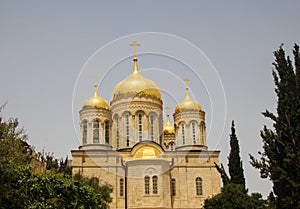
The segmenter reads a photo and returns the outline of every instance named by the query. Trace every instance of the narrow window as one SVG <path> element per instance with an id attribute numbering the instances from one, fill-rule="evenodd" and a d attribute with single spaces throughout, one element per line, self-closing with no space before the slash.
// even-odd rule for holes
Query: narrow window
<path id="1" fill-rule="evenodd" d="M 116 121 L 116 138 L 117 148 L 119 148 L 119 143 L 120 145 L 119 138 L 119 120 L 117 116 Z"/>
<path id="2" fill-rule="evenodd" d="M 154 117 L 152 114 L 150 117 L 150 137 L 153 142 L 154 139 Z"/>
<path id="3" fill-rule="evenodd" d="M 158 192 L 158 184 L 157 186 L 158 182 L 158 177 L 157 176 L 153 176 L 152 178 L 153 190 L 153 194 L 157 194 Z"/>
<path id="4" fill-rule="evenodd" d="M 192 134 L 193 144 L 196 144 L 196 135 L 195 122 L 193 122 L 192 125 Z"/>
<path id="5" fill-rule="evenodd" d="M 120 196 L 124 196 L 124 179 L 120 179 L 120 186 L 119 184 L 120 188 L 120 192 L 119 190 L 120 193 Z"/>
<path id="6" fill-rule="evenodd" d="M 126 129 L 126 146 L 129 146 L 129 116 L 127 113 L 125 117 Z"/>
<path id="7" fill-rule="evenodd" d="M 83 132 L 82 133 L 82 141 L 83 145 L 87 144 L 87 121 L 84 121 L 82 125 Z"/>
<path id="8" fill-rule="evenodd" d="M 173 179 L 171 179 L 171 192 L 172 196 L 176 196 L 176 181 L 173 177 Z"/>
<path id="9" fill-rule="evenodd" d="M 170 146 L 170 151 L 174 151 L 174 143 L 171 143 Z"/>
<path id="10" fill-rule="evenodd" d="M 185 134 L 184 123 L 181 124 L 182 132 L 182 143 L 184 146 L 185 142 Z"/>
<path id="11" fill-rule="evenodd" d="M 197 177 L 196 180 L 196 195 L 203 195 L 203 194 L 202 179 L 199 177 Z"/>
<path id="12" fill-rule="evenodd" d="M 138 131 L 139 141 L 142 141 L 142 114 L 139 114 L 138 117 Z"/>
<path id="13" fill-rule="evenodd" d="M 94 121 L 93 119 L 93 143 L 99 143 L 99 121 L 95 119 Z"/>
<path id="14" fill-rule="evenodd" d="M 108 144 L 109 144 L 109 140 L 110 136 L 109 135 L 110 133 L 109 132 L 110 130 L 109 121 L 106 121 L 105 124 L 105 128 L 104 126 L 105 130 L 105 143 Z"/>
<path id="15" fill-rule="evenodd" d="M 201 134 L 202 142 L 204 145 L 204 124 L 202 122 L 201 127 Z"/>
<path id="16" fill-rule="evenodd" d="M 145 186 L 145 194 L 150 194 L 150 177 L 149 176 L 145 176 L 144 180 Z"/>

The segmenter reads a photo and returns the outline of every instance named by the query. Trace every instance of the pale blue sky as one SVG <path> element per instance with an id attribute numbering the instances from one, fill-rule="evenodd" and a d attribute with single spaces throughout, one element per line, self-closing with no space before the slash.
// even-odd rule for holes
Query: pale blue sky
<path id="1" fill-rule="evenodd" d="M 260 179 L 258 172 L 250 166 L 248 153 L 256 154 L 261 148 L 260 130 L 264 124 L 271 124 L 260 113 L 266 109 L 274 111 L 276 106 L 273 81 L 271 75 L 272 63 L 274 59 L 272 53 L 281 43 L 285 43 L 285 49 L 290 52 L 294 43 L 300 43 L 299 13 L 300 1 L 270 1 L 112 1 L 108 2 L 96 1 L 0 1 L 0 105 L 7 101 L 7 105 L 3 113 L 5 117 L 17 117 L 29 134 L 29 142 L 38 148 L 55 153 L 55 157 L 70 155 L 70 150 L 79 147 L 73 124 L 72 98 L 76 79 L 84 64 L 94 52 L 112 40 L 131 34 L 145 32 L 160 32 L 172 34 L 188 40 L 202 50 L 214 65 L 224 86 L 227 103 L 227 118 L 221 139 L 218 144 L 209 143 L 212 148 L 221 150 L 221 162 L 226 164 L 229 150 L 229 133 L 231 120 L 235 119 L 248 185 L 251 191 L 257 191 L 267 194 L 270 190 L 270 184 Z M 120 64 L 125 70 L 113 79 L 119 81 L 131 72 L 132 67 L 129 61 Z M 79 98 L 88 98 L 92 94 L 92 77 L 86 88 Z M 105 99 L 110 100 L 111 90 L 114 85 L 99 90 Z M 145 57 L 144 66 L 159 68 L 160 62 L 151 63 L 151 59 Z M 210 108 L 206 101 L 199 101 L 205 110 Z M 178 91 L 180 99 L 184 94 L 184 88 Z M 75 105 L 75 115 L 81 106 Z M 202 86 L 194 83 L 194 89 Z"/>

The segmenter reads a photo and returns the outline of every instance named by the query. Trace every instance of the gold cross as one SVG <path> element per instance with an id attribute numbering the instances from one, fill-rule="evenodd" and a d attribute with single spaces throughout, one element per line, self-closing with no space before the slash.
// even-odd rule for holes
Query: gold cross
<path id="1" fill-rule="evenodd" d="M 166 109 L 166 114 L 169 115 L 170 113 L 170 107 L 168 106 L 164 109 Z"/>
<path id="2" fill-rule="evenodd" d="M 134 56 L 135 58 L 137 54 L 136 50 L 136 46 L 140 46 L 140 44 L 139 44 L 135 41 L 131 44 L 129 45 L 134 47 Z"/>
<path id="3" fill-rule="evenodd" d="M 188 88 L 189 90 L 188 85 L 189 79 L 187 78 L 183 79 L 185 80 L 186 86 L 186 97 L 189 97 L 189 95 Z"/>
<path id="4" fill-rule="evenodd" d="M 184 80 L 186 84 L 186 89 L 188 89 L 188 82 L 191 81 L 187 78 L 184 79 Z"/>
<path id="5" fill-rule="evenodd" d="M 100 78 L 100 76 L 96 75 L 93 76 L 94 82 L 94 86 L 97 86 L 98 84 L 98 82 Z"/>

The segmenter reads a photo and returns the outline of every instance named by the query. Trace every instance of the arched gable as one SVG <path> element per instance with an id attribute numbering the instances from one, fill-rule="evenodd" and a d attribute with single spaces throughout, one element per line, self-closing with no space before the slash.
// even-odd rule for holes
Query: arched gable
<path id="1" fill-rule="evenodd" d="M 132 148 L 131 153 L 134 158 L 139 158 L 148 159 L 159 158 L 163 155 L 164 151 L 164 150 L 160 145 L 155 142 L 151 141 L 144 141 L 137 144 Z"/>

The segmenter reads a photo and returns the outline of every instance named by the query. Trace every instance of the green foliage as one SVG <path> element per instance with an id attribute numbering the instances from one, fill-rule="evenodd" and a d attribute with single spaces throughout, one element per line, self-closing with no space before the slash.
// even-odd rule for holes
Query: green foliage
<path id="1" fill-rule="evenodd" d="M 232 121 L 232 124 L 230 138 L 230 148 L 231 146 L 230 153 L 228 159 L 229 163 L 228 164 L 230 178 L 228 175 L 225 170 L 223 165 L 220 166 L 216 164 L 215 165 L 218 171 L 221 175 L 223 185 L 232 184 L 240 184 L 244 186 L 245 188 L 245 183 L 244 172 L 241 159 L 240 156 L 239 143 L 235 132 L 234 121 Z"/>
<path id="2" fill-rule="evenodd" d="M 239 145 L 237 137 L 235 132 L 234 121 L 232 123 L 230 138 L 230 144 L 231 150 L 228 158 L 229 162 L 228 164 L 230 177 L 227 174 L 225 170 L 223 165 L 219 166 L 215 164 L 217 169 L 221 175 L 223 183 L 223 187 L 220 193 L 213 197 L 205 200 L 204 205 L 204 209 L 272 209 L 267 207 L 268 203 L 266 200 L 263 200 L 261 194 L 255 193 L 248 195 L 248 191 L 245 187 L 245 183 L 244 172 L 240 155 Z"/>
<path id="3" fill-rule="evenodd" d="M 240 184 L 226 184 L 222 189 L 221 193 L 220 193 L 213 197 L 205 200 L 205 204 L 204 208 L 207 209 L 267 209 L 266 202 L 267 201 L 263 200 L 261 195 L 257 193 L 250 195 L 247 194 L 247 190 L 245 190 L 244 186 Z"/>
<path id="4" fill-rule="evenodd" d="M 100 185 L 97 178 L 90 179 L 77 176 L 73 179 L 71 176 L 71 170 L 68 164 L 68 158 L 59 162 L 49 155 L 44 158 L 50 171 L 45 173 L 36 173 L 31 170 L 30 165 L 30 161 L 35 157 L 42 157 L 42 153 L 33 154 L 32 148 L 24 141 L 27 137 L 23 129 L 18 128 L 18 122 L 15 118 L 5 122 L 0 116 L 0 209 L 14 208 L 19 209 L 26 208 L 35 209 L 47 208 L 69 209 L 81 209 L 86 208 L 97 209 L 104 209 L 108 208 L 108 204 L 111 200 L 110 194 L 113 190 L 108 184 Z M 0 107 L 1 112 L 2 107 Z"/>
<path id="5" fill-rule="evenodd" d="M 230 183 L 230 179 L 225 170 L 223 164 L 220 165 L 222 166 L 220 166 L 215 163 L 215 166 L 219 173 L 220 173 L 223 185 L 231 184 Z"/>
<path id="6" fill-rule="evenodd" d="M 95 192 L 96 192 L 100 195 L 102 200 L 107 203 L 111 202 L 112 200 L 111 196 L 110 198 L 110 193 L 113 191 L 112 186 L 106 183 L 100 185 L 100 183 L 99 179 L 95 177 L 87 178 L 82 176 L 78 173 L 73 176 L 74 181 L 75 180 L 81 182 L 84 184 L 89 186 L 93 188 Z"/>
<path id="7" fill-rule="evenodd" d="M 231 179 L 230 178 L 231 183 L 236 184 L 240 184 L 244 186 L 245 188 L 245 183 L 244 172 L 240 155 L 239 143 L 235 132 L 234 121 L 232 121 L 232 124 L 230 138 L 230 146 L 231 148 L 230 153 L 228 158 L 229 162 L 228 164 L 229 172 Z"/>
<path id="8" fill-rule="evenodd" d="M 16 171 L 18 167 L 26 165 L 30 162 L 31 158 L 31 153 L 32 151 L 30 147 L 26 142 L 27 136 L 24 132 L 24 129 L 18 127 L 19 124 L 17 119 L 10 119 L 6 121 L 0 116 L 0 207 L 5 208 L 11 208 L 11 206 L 14 202 L 19 203 L 15 196 L 16 186 L 18 175 Z M 0 107 L 0 112 L 2 111 L 3 107 L 4 106 Z"/>
<path id="9" fill-rule="evenodd" d="M 262 178 L 270 178 L 273 183 L 273 190 L 275 197 L 276 208 L 285 209 L 293 208 L 294 209 L 300 208 L 300 63 L 299 46 L 295 44 L 293 52 L 294 56 L 294 68 L 292 62 L 289 57 L 286 56 L 282 46 L 278 50 L 274 52 L 275 58 L 273 74 L 274 82 L 276 87 L 275 91 L 278 97 L 277 106 L 277 115 L 267 111 L 263 113 L 264 116 L 272 120 L 274 129 L 270 129 L 265 126 L 261 132 L 261 136 L 263 141 L 263 152 L 259 152 L 261 158 L 258 160 L 251 156 L 251 162 L 254 167 L 260 170 Z"/>
<path id="10" fill-rule="evenodd" d="M 28 167 L 23 167 L 18 170 L 18 173 L 17 190 L 15 194 L 18 200 L 22 200 L 21 204 L 23 208 L 30 208 L 34 209 L 43 208 L 64 208 L 68 209 L 79 208 L 97 208 L 101 209 L 108 208 L 107 202 L 108 203 L 112 200 L 104 200 L 103 195 L 99 192 L 102 186 L 99 185 L 99 181 L 97 182 L 98 184 L 93 187 L 86 182 L 82 180 L 77 181 L 70 178 L 66 178 L 61 174 L 51 173 L 46 175 L 33 173 Z M 98 186 L 98 191 L 94 190 Z M 17 204 L 15 208 L 20 208 Z"/>

